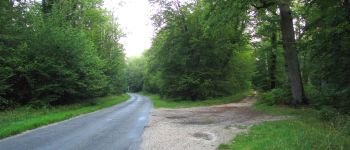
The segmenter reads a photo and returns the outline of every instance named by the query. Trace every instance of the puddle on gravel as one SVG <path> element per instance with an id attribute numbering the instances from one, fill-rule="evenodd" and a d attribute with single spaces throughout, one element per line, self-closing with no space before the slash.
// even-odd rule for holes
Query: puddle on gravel
<path id="1" fill-rule="evenodd" d="M 185 124 L 196 125 L 207 125 L 215 123 L 215 121 L 213 120 L 208 120 L 202 119 L 204 120 L 190 120 L 181 122 L 181 124 Z"/>
<path id="2" fill-rule="evenodd" d="M 179 119 L 188 118 L 185 116 L 169 116 L 165 118 L 172 119 Z"/>
<path id="3" fill-rule="evenodd" d="M 198 133 L 194 133 L 193 136 L 193 137 L 201 139 L 208 140 L 208 141 L 213 140 L 213 135 L 212 135 L 208 133 L 200 132 L 196 132 Z"/>

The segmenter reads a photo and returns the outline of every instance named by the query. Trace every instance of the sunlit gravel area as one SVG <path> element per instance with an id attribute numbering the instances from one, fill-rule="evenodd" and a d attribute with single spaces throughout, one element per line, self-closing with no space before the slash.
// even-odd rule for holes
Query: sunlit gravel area
<path id="1" fill-rule="evenodd" d="M 256 101 L 255 97 L 248 97 L 237 103 L 226 104 L 207 107 L 183 108 L 179 109 L 152 109 L 149 125 L 146 128 L 142 137 L 143 141 L 141 145 L 141 150 L 165 150 L 163 149 L 172 150 L 212 150 L 217 148 L 222 143 L 228 143 L 233 137 L 239 133 L 247 131 L 251 125 L 257 124 L 265 121 L 269 121 L 285 119 L 287 116 L 271 116 L 255 110 L 249 107 Z"/>

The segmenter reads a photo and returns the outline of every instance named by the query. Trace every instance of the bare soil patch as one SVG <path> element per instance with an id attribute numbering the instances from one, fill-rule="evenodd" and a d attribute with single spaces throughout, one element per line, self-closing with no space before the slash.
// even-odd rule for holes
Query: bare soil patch
<path id="1" fill-rule="evenodd" d="M 283 119 L 287 116 L 271 116 L 253 109 L 249 107 L 256 102 L 256 97 L 247 97 L 240 102 L 206 107 L 185 108 L 177 109 L 153 109 L 151 113 L 150 122 L 143 135 L 143 141 L 141 145 L 141 149 L 146 150 L 210 150 L 216 149 L 221 143 L 228 143 L 232 138 L 234 136 L 241 132 L 247 131 L 250 126 L 266 121 L 270 121 Z"/>

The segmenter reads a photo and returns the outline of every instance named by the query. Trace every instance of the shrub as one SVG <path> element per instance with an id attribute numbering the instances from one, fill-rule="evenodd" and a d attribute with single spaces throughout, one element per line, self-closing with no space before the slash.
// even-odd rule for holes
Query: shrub
<path id="1" fill-rule="evenodd" d="M 311 105 L 317 106 L 321 106 L 324 102 L 324 97 L 323 99 L 322 93 L 314 86 L 309 84 L 304 87 L 306 97 L 307 97 Z"/>
<path id="2" fill-rule="evenodd" d="M 51 107 L 47 100 L 33 100 L 29 102 L 29 104 L 30 108 L 37 109 L 47 109 Z"/>
<path id="3" fill-rule="evenodd" d="M 278 89 L 274 89 L 268 92 L 263 93 L 259 96 L 259 100 L 262 104 L 263 103 L 270 105 L 283 104 L 288 104 L 291 99 L 291 94 L 290 90 L 281 88 L 276 88 Z"/>
<path id="4" fill-rule="evenodd" d="M 337 118 L 339 114 L 335 108 L 328 106 L 324 106 L 320 109 L 319 114 L 319 116 L 321 120 L 326 121 L 333 121 L 337 119 L 335 118 Z"/>
<path id="5" fill-rule="evenodd" d="M 350 117 L 348 117 L 344 127 L 344 130 L 346 134 L 350 135 Z"/>
<path id="6" fill-rule="evenodd" d="M 14 105 L 13 101 L 6 99 L 0 96 L 0 110 L 3 110 L 8 109 L 14 107 Z"/>
<path id="7" fill-rule="evenodd" d="M 95 106 L 99 104 L 99 102 L 98 101 L 94 99 L 89 99 L 91 100 L 87 100 L 86 105 L 89 106 Z"/>

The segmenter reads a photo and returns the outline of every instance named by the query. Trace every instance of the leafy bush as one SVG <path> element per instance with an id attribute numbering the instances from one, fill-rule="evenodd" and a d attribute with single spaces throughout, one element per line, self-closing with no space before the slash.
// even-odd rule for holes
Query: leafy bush
<path id="1" fill-rule="evenodd" d="M 264 103 L 268 105 L 284 104 L 288 104 L 291 99 L 291 94 L 290 90 L 281 88 L 276 88 L 278 89 L 274 89 L 268 92 L 262 93 L 259 97 L 259 102 Z"/>
<path id="2" fill-rule="evenodd" d="M 350 135 L 350 117 L 348 117 L 344 127 L 344 130 L 346 134 Z"/>
<path id="3" fill-rule="evenodd" d="M 4 98 L 0 96 L 0 110 L 4 110 L 10 108 L 14 106 L 14 103 L 11 101 Z"/>
<path id="4" fill-rule="evenodd" d="M 314 86 L 309 84 L 305 86 L 304 85 L 305 94 L 309 101 L 311 105 L 318 106 L 319 106 L 324 102 L 322 102 L 324 98 L 323 99 L 321 92 Z"/>
<path id="5" fill-rule="evenodd" d="M 324 121 L 333 121 L 337 119 L 335 118 L 337 118 L 339 114 L 335 108 L 327 106 L 323 106 L 325 107 L 322 107 L 319 113 L 320 119 Z"/>
<path id="6" fill-rule="evenodd" d="M 29 108 L 38 109 L 47 109 L 51 107 L 47 100 L 44 100 L 40 99 L 42 100 L 34 100 L 30 101 L 29 106 L 31 107 Z"/>
<path id="7" fill-rule="evenodd" d="M 343 113 L 349 113 L 350 109 L 350 103 L 349 99 L 350 95 L 350 87 L 340 87 L 336 85 L 332 85 L 328 84 L 330 85 L 323 85 L 323 86 L 321 90 L 322 96 L 320 99 L 322 100 L 322 104 L 325 105 L 329 105 L 335 108 L 339 111 Z"/>
<path id="8" fill-rule="evenodd" d="M 333 107 L 339 111 L 339 112 L 344 114 L 349 113 L 350 107 L 350 102 L 348 99 L 350 96 L 350 87 L 339 87 L 335 85 L 327 84 L 322 85 L 322 87 L 315 86 L 310 84 L 305 86 L 304 85 L 305 93 L 306 97 L 308 98 L 311 105 L 317 109 L 321 109 L 321 107 L 325 106 L 329 106 Z"/>
<path id="9" fill-rule="evenodd" d="M 100 104 L 96 101 L 89 101 L 87 104 L 87 106 L 94 106 Z"/>

